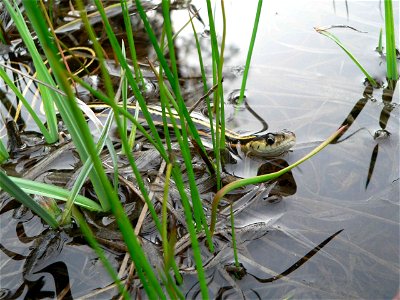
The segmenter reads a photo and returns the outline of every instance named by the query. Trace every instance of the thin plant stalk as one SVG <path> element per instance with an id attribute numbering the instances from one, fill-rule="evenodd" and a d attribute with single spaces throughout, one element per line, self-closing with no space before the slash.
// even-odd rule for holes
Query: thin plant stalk
<path id="1" fill-rule="evenodd" d="M 171 265 L 169 261 L 172 255 L 173 258 L 173 251 L 171 256 L 169 247 L 168 236 L 167 209 L 167 205 L 169 190 L 170 181 L 172 170 L 173 165 L 171 163 L 167 165 L 167 169 L 166 171 L 164 189 L 162 207 L 162 240 L 164 260 L 164 267 L 165 265 L 164 273 L 168 273 L 169 269 Z"/>
<path id="2" fill-rule="evenodd" d="M 85 237 L 89 244 L 93 249 L 102 262 L 107 271 L 116 284 L 120 293 L 126 300 L 130 299 L 128 293 L 121 282 L 121 281 L 118 277 L 118 275 L 113 267 L 110 262 L 105 255 L 104 251 L 97 242 L 93 233 L 80 212 L 76 207 L 73 207 L 73 214 L 79 226 L 81 231 Z"/>
<path id="3" fill-rule="evenodd" d="M 192 244 L 193 253 L 197 271 L 198 278 L 202 295 L 202 297 L 208 299 L 208 293 L 200 250 L 196 232 L 193 220 L 193 212 L 196 208 L 193 203 L 194 209 L 191 208 L 188 196 L 186 193 L 179 166 L 175 163 L 172 169 L 172 174 L 181 197 L 181 202 L 183 206 L 186 223 Z M 171 108 L 165 97 L 165 85 L 160 83 L 160 92 L 162 104 L 170 116 L 170 120 L 173 126 L 175 134 L 180 146 L 185 162 L 190 156 L 188 156 L 187 142 L 183 139 L 176 122 L 173 116 Z M 205 220 L 204 214 L 201 207 L 201 211 L 197 211 L 197 216 L 199 213 L 201 219 L 197 222 L 204 222 Z M 189 177 L 189 181 L 194 181 L 194 177 Z M 159 82 L 162 82 L 162 77 L 159 75 Z M 195 213 L 195 219 L 196 217 L 196 211 Z M 186 161 L 185 166 L 187 167 Z M 196 192 L 198 192 L 196 188 Z"/>
<path id="4" fill-rule="evenodd" d="M 9 158 L 9 154 L 5 146 L 4 145 L 2 140 L 0 138 L 0 164 L 7 160 Z"/>
<path id="5" fill-rule="evenodd" d="M 26 25 L 21 12 L 18 7 L 13 7 L 9 0 L 4 0 L 5 7 L 13 20 L 23 41 L 31 56 L 37 73 L 37 78 L 42 81 L 47 83 L 51 86 L 56 86 L 47 69 L 43 62 L 42 58 L 38 52 L 29 30 Z M 53 101 L 61 101 L 61 96 L 44 86 L 40 86 L 40 90 L 46 117 L 46 121 L 49 135 L 46 135 L 46 141 L 49 143 L 55 143 L 58 139 L 58 131 L 56 115 Z"/>
<path id="6" fill-rule="evenodd" d="M 183 99 L 180 95 L 180 90 L 178 78 L 178 74 L 176 62 L 174 46 L 172 38 L 172 27 L 169 16 L 169 0 L 162 0 L 162 6 L 164 19 L 164 23 L 168 44 L 169 52 L 173 74 L 175 79 L 173 88 L 174 92 L 178 99 L 178 105 L 179 111 L 183 111 L 183 106 L 185 106 Z M 188 174 L 191 196 L 192 196 L 193 208 L 197 226 L 197 229 L 200 230 L 202 223 L 200 217 L 200 212 L 202 211 L 202 207 L 196 183 L 193 178 L 195 178 L 192 166 L 192 159 L 188 147 L 181 148 L 181 149 L 185 164 Z M 183 143 L 180 145 L 182 146 L 186 145 L 185 141 L 188 141 L 188 136 L 185 124 L 185 120 L 183 114 L 180 114 L 181 132 Z"/>
<path id="7" fill-rule="evenodd" d="M 244 95 L 246 87 L 247 79 L 250 67 L 251 60 L 255 42 L 258 28 L 259 21 L 261 13 L 262 6 L 263 0 L 259 0 L 258 3 L 256 14 L 254 22 L 252 34 L 246 60 L 246 62 L 243 74 L 242 81 L 238 103 L 238 104 L 242 104 L 243 103 Z"/>
<path id="8" fill-rule="evenodd" d="M 238 268 L 240 267 L 240 264 L 238 259 L 237 248 L 235 230 L 234 223 L 234 219 L 233 206 L 231 202 L 230 207 L 230 212 L 231 226 L 232 244 L 233 251 L 234 257 L 235 266 Z"/>
<path id="9" fill-rule="evenodd" d="M 213 236 L 215 229 L 218 205 L 221 199 L 228 193 L 234 190 L 247 185 L 253 184 L 257 184 L 271 180 L 272 180 L 281 176 L 305 161 L 309 159 L 320 151 L 332 142 L 338 136 L 345 130 L 347 126 L 342 126 L 322 143 L 302 158 L 297 161 L 289 166 L 281 170 L 276 172 L 243 179 L 240 179 L 230 183 L 218 191 L 215 196 L 212 203 L 212 209 L 210 231 Z"/>
<path id="10" fill-rule="evenodd" d="M 71 190 L 71 195 L 68 199 L 63 212 L 60 222 L 62 225 L 68 223 L 71 210 L 75 201 L 75 199 L 82 187 L 93 166 L 92 162 L 90 156 L 84 164 Z M 104 127 L 99 139 L 97 143 L 97 152 L 99 156 L 103 148 L 109 133 L 111 126 L 111 122 L 113 118 L 113 114 L 111 110 L 111 112 L 107 119 Z"/>
<path id="11" fill-rule="evenodd" d="M 198 56 L 200 68 L 203 84 L 203 90 L 204 94 L 208 93 L 209 87 L 208 89 L 207 81 L 202 54 L 201 48 L 196 30 L 194 24 L 192 20 L 194 18 L 190 18 L 192 28 L 194 37 L 195 39 Z M 210 123 L 210 131 L 213 148 L 214 149 L 216 149 L 215 133 L 214 126 L 213 118 L 209 117 Z M 206 97 L 206 102 L 207 106 L 208 116 L 211 116 L 213 115 L 209 96 Z"/>
<path id="12" fill-rule="evenodd" d="M 381 56 L 383 53 L 382 37 L 383 34 L 382 27 L 380 30 L 379 36 L 378 45 L 376 49 L 376 50 Z"/>
<path id="13" fill-rule="evenodd" d="M 134 70 L 135 74 L 136 81 L 138 85 L 141 84 L 141 85 L 145 90 L 145 84 L 143 76 L 139 66 L 137 58 L 136 49 L 133 36 L 131 20 L 128 8 L 128 1 L 131 5 L 132 1 L 121 0 L 120 3 L 121 3 L 122 13 L 124 21 L 127 39 Z"/>
<path id="14" fill-rule="evenodd" d="M 385 22 L 386 44 L 386 51 L 387 73 L 387 77 L 389 81 L 394 81 L 398 80 L 399 76 L 397 66 L 396 50 L 395 37 L 395 31 L 393 13 L 392 0 L 384 0 L 385 14 Z"/>
<path id="15" fill-rule="evenodd" d="M 314 28 L 317 32 L 329 38 L 335 42 L 340 48 L 342 48 L 345 52 L 350 58 L 359 68 L 367 78 L 369 82 L 370 82 L 372 86 L 376 87 L 378 86 L 376 82 L 372 77 L 355 57 L 344 45 L 336 36 L 329 32 L 325 29 L 319 28 Z"/>
<path id="16" fill-rule="evenodd" d="M 53 138 L 51 134 L 47 128 L 44 125 L 40 119 L 38 115 L 25 98 L 18 88 L 14 83 L 8 76 L 6 72 L 1 68 L 0 69 L 0 76 L 3 80 L 6 85 L 11 89 L 22 103 L 38 127 L 47 142 L 52 142 Z"/>
<path id="17" fill-rule="evenodd" d="M 169 82 L 172 87 L 176 87 L 177 86 L 175 82 L 177 80 L 170 69 L 166 59 L 163 54 L 162 48 L 160 46 L 148 20 L 147 16 L 144 10 L 140 0 L 135 1 L 137 8 L 138 12 L 143 22 L 143 24 L 150 40 L 157 55 L 159 61 Z M 180 114 L 182 113 L 186 121 L 189 128 L 189 132 L 195 141 L 203 155 L 207 155 L 206 154 L 205 148 L 201 140 L 197 130 L 195 126 L 185 105 L 179 107 Z M 179 89 L 174 91 L 175 95 L 177 98 L 178 102 L 182 100 Z M 146 122 L 151 122 L 151 118 L 150 115 L 149 120 L 145 114 Z M 148 127 L 152 128 L 151 123 Z M 141 109 L 144 109 L 141 104 Z M 142 113 L 146 114 L 145 112 Z"/>
<path id="18" fill-rule="evenodd" d="M 223 100 L 220 100 L 220 96 L 223 95 L 222 90 L 222 84 L 218 84 L 223 80 L 219 77 L 220 63 L 220 57 L 218 47 L 216 31 L 215 27 L 214 18 L 212 11 L 211 4 L 211 0 L 206 0 L 208 17 L 209 24 L 211 41 L 212 59 L 213 81 L 213 86 L 218 85 L 218 86 L 214 93 L 214 102 L 213 111 L 215 112 L 215 116 L 211 115 L 208 117 L 215 117 L 216 126 L 215 131 L 215 139 L 214 152 L 216 160 L 216 166 L 217 186 L 218 190 L 221 186 L 221 181 L 220 177 L 221 169 L 221 133 L 222 135 L 220 124 L 221 124 L 220 105 L 223 105 Z M 225 145 L 222 146 L 225 147 Z"/>

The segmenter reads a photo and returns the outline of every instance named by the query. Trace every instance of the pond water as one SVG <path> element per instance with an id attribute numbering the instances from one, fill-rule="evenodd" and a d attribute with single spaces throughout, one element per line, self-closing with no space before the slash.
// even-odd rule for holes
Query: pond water
<path id="1" fill-rule="evenodd" d="M 246 100 L 250 107 L 267 122 L 270 130 L 288 129 L 296 133 L 297 144 L 292 151 L 272 163 L 282 164 L 295 162 L 332 133 L 343 123 L 350 125 L 344 135 L 313 158 L 295 169 L 283 182 L 277 184 L 275 197 L 255 196 L 235 218 L 235 224 L 239 227 L 257 223 L 265 225 L 238 234 L 239 259 L 248 272 L 240 281 L 228 274 L 223 267 L 233 261 L 232 249 L 228 247 L 218 254 L 218 264 L 205 269 L 211 298 L 230 299 L 242 298 L 251 299 L 311 299 L 346 299 L 350 298 L 393 299 L 398 292 L 400 279 L 399 180 L 399 87 L 392 94 L 385 88 L 373 89 L 364 83 L 364 76 L 342 50 L 332 41 L 316 32 L 313 28 L 334 25 L 349 25 L 364 33 L 344 28 L 331 30 L 352 52 L 369 72 L 381 82 L 385 82 L 385 61 L 376 51 L 380 29 L 384 26 L 382 1 L 264 1 L 247 85 Z M 68 298 L 83 297 L 111 282 L 96 256 L 84 242 L 68 236 L 62 236 L 57 239 L 59 253 L 50 257 L 47 267 L 40 270 L 31 270 L 27 277 L 23 259 L 32 252 L 35 239 L 45 229 L 40 221 L 28 213 L 18 219 L 15 210 L 5 207 L 3 199 L 1 217 L 1 299 L 27 297 L 38 294 L 42 298 L 53 298 L 60 294 Z M 226 1 L 227 19 L 227 36 L 224 72 L 224 92 L 226 98 L 240 88 L 241 76 L 247 53 L 257 1 L 246 1 L 245 7 L 236 1 Z M 188 78 L 198 78 L 197 54 L 189 27 L 176 41 L 181 75 Z M 246 109 L 238 110 L 227 102 L 226 111 L 229 128 L 244 132 L 252 132 L 262 129 L 262 124 Z M 227 167 L 229 173 L 242 177 L 254 176 L 267 162 L 257 158 L 245 158 Z M 313 249 L 340 230 L 343 230 L 318 252 L 283 277 L 275 280 L 267 280 L 288 270 Z M 184 292 L 187 298 L 200 298 L 196 275 L 185 275 Z M 192 100 L 202 95 L 198 82 L 191 80 L 184 84 Z M 187 21 L 187 9 L 172 12 L 177 29 Z M 192 1 L 203 20 L 207 20 L 205 4 L 201 1 Z M 121 256 L 110 250 L 106 253 L 117 267 Z M 399 22 L 399 1 L 393 1 L 397 31 Z M 112 289 L 95 297 L 104 299 L 115 296 L 116 291 Z M 199 32 L 206 30 L 198 21 L 196 25 Z M 221 17 L 216 17 L 217 28 L 221 28 Z M 72 153 L 69 160 L 70 165 L 76 163 Z M 209 57 L 204 60 L 210 71 Z M 205 34 L 202 42 L 209 43 Z"/>

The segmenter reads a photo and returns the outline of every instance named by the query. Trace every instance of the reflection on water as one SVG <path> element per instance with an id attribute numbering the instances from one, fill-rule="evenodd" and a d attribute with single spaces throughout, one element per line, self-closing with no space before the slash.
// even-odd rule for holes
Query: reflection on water
<path id="1" fill-rule="evenodd" d="M 385 83 L 383 58 L 374 52 L 383 22 L 381 14 L 382 1 L 327 1 L 265 1 L 246 91 L 248 106 L 268 124 L 268 130 L 275 131 L 285 128 L 296 132 L 298 143 L 295 149 L 278 159 L 269 161 L 245 157 L 227 167 L 229 173 L 244 177 L 273 171 L 296 161 L 343 124 L 348 125 L 346 132 L 332 145 L 273 184 L 249 189 L 244 202 L 239 202 L 235 222 L 238 232 L 239 258 L 247 270 L 247 275 L 236 281 L 223 267 L 233 261 L 229 233 L 222 232 L 216 241 L 224 246 L 205 270 L 212 298 L 234 298 L 239 292 L 246 298 L 356 298 L 391 299 L 396 295 L 399 281 L 399 107 L 399 88 L 392 92 L 385 88 L 375 89 L 363 84 L 363 76 L 343 52 L 331 41 L 313 31 L 313 27 L 340 24 L 352 26 L 366 33 L 342 30 L 335 32 L 374 76 Z M 44 265 L 40 260 L 27 269 L 33 245 L 45 229 L 39 220 L 28 213 L 13 214 L 18 208 L 8 200 L 2 199 L 1 263 L 2 267 L 1 298 L 9 298 L 13 295 L 24 297 L 33 293 L 47 297 L 58 295 L 80 297 L 111 282 L 90 248 L 70 237 L 65 239 L 63 244 Z M 226 1 L 228 30 L 224 78 L 226 99 L 239 88 L 249 40 L 256 1 L 246 3 L 246 7 L 234 1 Z M 193 100 L 201 98 L 203 91 L 196 61 L 197 54 L 189 28 L 176 41 L 181 76 L 190 80 L 182 82 L 187 98 Z M 229 127 L 240 132 L 256 132 L 265 129 L 265 123 L 261 122 L 248 109 L 238 110 L 232 105 L 227 105 L 226 112 Z M 187 272 L 183 289 L 187 298 L 199 298 L 199 289 L 196 276 Z M 173 12 L 178 29 L 187 19 L 187 10 Z M 4 107 L 12 107 L 9 92 L 0 87 L 0 96 Z M 206 9 L 202 1 L 192 1 L 202 20 L 206 20 Z M 209 48 L 203 51 L 207 70 L 211 69 Z M 110 251 L 108 255 L 115 265 L 120 264 L 118 255 Z M 328 241 L 322 250 L 306 256 L 324 241 Z M 198 32 L 205 32 L 208 25 L 197 22 Z M 255 224 L 262 224 L 250 230 L 239 230 Z M 399 12 L 399 1 L 394 1 L 394 11 Z M 217 10 L 216 17 L 217 27 L 221 21 Z M 207 35 L 203 35 L 201 43 L 206 43 Z M 398 14 L 394 22 L 398 26 Z"/>

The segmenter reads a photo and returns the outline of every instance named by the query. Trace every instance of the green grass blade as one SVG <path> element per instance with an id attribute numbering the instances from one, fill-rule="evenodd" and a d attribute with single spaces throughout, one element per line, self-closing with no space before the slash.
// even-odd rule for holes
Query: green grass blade
<path id="1" fill-rule="evenodd" d="M 33 60 L 36 70 L 38 79 L 52 86 L 56 86 L 47 69 L 43 62 L 42 58 L 38 52 L 35 45 L 29 30 L 26 25 L 23 17 L 18 7 L 13 7 L 9 0 L 4 0 L 4 3 L 19 32 L 21 37 L 25 44 Z M 58 129 L 55 109 L 53 100 L 57 99 L 60 100 L 61 98 L 58 94 L 49 89 L 44 86 L 40 86 L 40 91 L 45 111 L 48 129 L 50 137 L 46 142 L 53 143 L 58 140 Z"/>
<path id="2" fill-rule="evenodd" d="M 200 247 L 192 217 L 192 212 L 189 200 L 187 195 L 183 189 L 178 189 L 179 193 L 181 197 L 181 201 L 184 209 L 184 213 L 188 232 L 190 237 L 192 249 L 196 267 L 197 274 L 200 286 L 201 294 L 204 299 L 209 299 L 206 279 L 204 271 L 201 253 Z M 172 172 L 175 182 L 177 186 L 184 186 L 184 184 L 181 175 L 179 166 L 175 164 Z"/>
<path id="3" fill-rule="evenodd" d="M 120 46 L 104 12 L 102 5 L 98 0 L 94 1 L 104 22 L 106 31 L 114 51 L 117 55 L 126 76 L 130 84 L 134 91 L 137 100 L 142 108 L 142 112 L 148 122 L 148 124 L 159 146 L 160 153 L 163 157 L 167 157 L 157 130 L 148 111 L 143 97 L 140 92 L 131 72 Z M 123 130 L 123 126 L 119 119 L 117 106 L 114 101 L 106 100 L 106 103 L 110 104 L 116 114 L 115 122 L 116 122 L 123 146 L 123 151 L 127 156 L 138 183 L 140 189 L 149 209 L 159 231 L 161 230 L 161 225 L 151 201 L 148 196 L 148 193 L 146 189 L 142 178 L 136 165 L 132 154 L 129 148 L 129 144 L 126 137 L 126 133 Z M 121 111 L 126 117 L 126 110 L 122 109 Z M 130 120 L 133 120 L 132 116 L 130 116 Z M 135 125 L 138 125 L 136 121 Z"/>
<path id="4" fill-rule="evenodd" d="M 203 90 L 204 94 L 208 93 L 209 88 L 208 87 L 207 83 L 207 79 L 204 67 L 204 65 L 201 48 L 196 30 L 193 23 L 192 18 L 190 19 L 194 37 L 195 39 L 198 56 L 201 74 L 202 78 L 203 86 Z M 210 130 L 213 147 L 215 149 L 216 149 L 215 138 L 215 134 L 213 118 L 209 118 L 210 120 Z M 213 115 L 209 96 L 207 96 L 206 99 L 207 108 L 208 112 L 208 116 L 212 116 Z"/>
<path id="5" fill-rule="evenodd" d="M 2 20 L 0 20 L 0 42 L 6 45 L 8 45 L 9 44 L 6 38 L 5 33 L 2 22 Z"/>
<path id="6" fill-rule="evenodd" d="M 61 219 L 60 224 L 64 225 L 69 222 L 69 217 L 74 203 L 78 194 L 85 182 L 89 174 L 92 169 L 93 164 L 90 156 L 84 164 L 71 190 L 70 196 L 68 197 Z M 97 150 L 97 155 L 98 153 L 99 157 L 108 137 L 108 135 L 111 128 L 113 117 L 114 116 L 111 112 L 109 116 L 108 116 L 101 134 L 96 146 Z M 112 141 L 108 141 L 108 147 L 110 150 L 113 146 L 111 142 Z M 114 167 L 117 171 L 118 169 L 116 166 L 118 165 L 114 164 Z"/>
<path id="7" fill-rule="evenodd" d="M 123 295 L 123 298 L 127 300 L 130 299 L 128 293 L 122 284 L 120 279 L 119 279 L 117 274 L 110 262 L 106 257 L 104 252 L 96 240 L 90 228 L 87 224 L 84 218 L 77 208 L 73 208 L 73 214 L 79 226 L 81 231 L 91 247 L 92 247 L 102 262 L 104 266 L 116 284 L 121 295 Z"/>
<path id="8" fill-rule="evenodd" d="M 263 0 L 259 0 L 258 3 L 256 14 L 254 22 L 252 34 L 246 60 L 246 62 L 243 75 L 242 82 L 238 104 L 242 104 L 243 102 L 247 79 L 251 61 L 251 59 L 254 47 L 256 37 L 258 28 L 259 21 L 261 13 L 262 6 Z"/>
<path id="9" fill-rule="evenodd" d="M 106 211 L 110 209 L 109 199 L 110 195 L 106 191 L 105 187 L 109 182 L 106 176 L 100 159 L 97 155 L 94 142 L 90 131 L 83 115 L 76 102 L 74 95 L 67 77 L 67 73 L 59 61 L 58 51 L 50 37 L 45 18 L 40 17 L 40 10 L 35 1 L 24 0 L 23 2 L 28 16 L 42 46 L 51 67 L 51 69 L 59 87 L 64 91 L 67 96 L 63 99 L 55 98 L 54 100 L 61 115 L 66 125 L 79 154 L 84 163 L 90 155 L 94 164 L 94 169 L 90 174 L 90 178 L 102 207 Z"/>
<path id="10" fill-rule="evenodd" d="M 175 134 L 179 142 L 184 161 L 188 174 L 189 183 L 193 206 L 194 206 L 194 214 L 198 230 L 200 230 L 202 223 L 200 217 L 200 212 L 202 209 L 200 198 L 198 191 L 196 182 L 194 180 L 194 174 L 192 166 L 192 160 L 189 147 L 187 143 L 188 137 L 186 126 L 181 126 L 181 130 L 179 131 L 173 116 L 170 106 L 166 103 L 164 104 L 169 112 L 171 121 L 174 123 Z M 172 27 L 169 15 L 170 14 L 169 7 L 169 0 L 162 0 L 162 7 L 164 19 L 164 23 L 168 44 L 171 66 L 173 72 L 174 78 L 177 79 L 178 75 L 174 46 L 172 36 Z M 173 89 L 178 99 L 177 103 L 179 112 L 183 111 L 185 105 L 183 100 L 180 96 L 179 80 L 175 80 L 174 83 Z M 180 120 L 180 124 L 185 124 L 185 122 L 183 114 L 179 114 Z M 160 87 L 166 88 L 162 82 L 162 78 L 159 77 Z"/>
<path id="11" fill-rule="evenodd" d="M 46 141 L 50 143 L 53 139 L 53 138 L 50 133 L 44 125 L 37 114 L 35 110 L 34 110 L 14 83 L 9 77 L 5 71 L 1 68 L 0 69 L 0 76 L 8 87 L 12 90 L 23 104 L 43 135 Z"/>
<path id="12" fill-rule="evenodd" d="M 30 194 L 34 194 L 56 199 L 59 200 L 65 201 L 71 196 L 71 192 L 62 188 L 53 185 L 37 182 L 31 180 L 9 176 L 10 181 L 11 180 L 27 193 Z M 100 205 L 92 200 L 81 195 L 77 195 L 75 203 L 76 204 L 84 208 L 92 211 L 103 212 L 103 210 Z"/>
<path id="13" fill-rule="evenodd" d="M 138 12 L 142 21 L 146 31 L 155 51 L 160 62 L 167 77 L 172 86 L 175 80 L 173 75 L 163 54 L 163 52 L 161 48 L 158 44 L 157 39 L 153 31 L 149 22 L 145 11 L 144 10 L 140 0 L 135 0 Z"/>
<path id="14" fill-rule="evenodd" d="M 385 22 L 386 44 L 386 54 L 387 70 L 387 74 L 388 80 L 392 81 L 396 81 L 399 77 L 397 66 L 396 50 L 395 39 L 395 31 L 393 13 L 392 0 L 384 0 L 385 16 Z"/>
<path id="15" fill-rule="evenodd" d="M 131 18 L 128 9 L 128 4 L 126 0 L 121 0 L 121 5 L 123 16 L 125 26 L 126 34 L 130 51 L 131 57 L 133 64 L 135 75 L 136 80 L 138 85 L 141 84 L 143 88 L 145 88 L 145 84 L 144 79 L 137 60 L 136 50 L 133 35 L 132 29 Z M 131 3 L 133 1 L 129 1 L 131 5 Z"/>
<path id="16" fill-rule="evenodd" d="M 382 37 L 383 33 L 382 35 L 383 32 L 381 27 L 379 35 L 378 45 L 376 49 L 376 50 L 381 56 L 383 53 Z"/>
<path id="17" fill-rule="evenodd" d="M 213 99 L 214 103 L 213 109 L 215 113 L 215 121 L 216 125 L 215 130 L 215 138 L 214 153 L 216 161 L 217 188 L 219 189 L 221 186 L 220 174 L 221 172 L 221 151 L 225 146 L 225 142 L 224 144 L 220 143 L 224 140 L 224 132 L 225 127 L 223 118 L 224 107 L 223 109 L 224 102 L 223 98 L 222 75 L 222 67 L 218 47 L 217 36 L 215 27 L 214 18 L 211 6 L 211 0 L 206 0 L 209 25 L 210 29 L 211 45 L 212 60 L 213 86 L 217 85 L 217 89 L 215 90 Z M 225 34 L 225 22 L 224 3 L 225 2 L 221 1 L 224 28 L 223 29 L 223 37 Z M 210 115 L 211 118 L 214 115 Z M 224 45 L 224 39 L 223 42 Z"/>
<path id="18" fill-rule="evenodd" d="M 0 138 L 0 165 L 9 158 L 9 154 L 5 146 L 4 145 L 2 140 Z"/>
<path id="19" fill-rule="evenodd" d="M 58 224 L 55 218 L 47 211 L 34 200 L 27 194 L 16 184 L 0 169 L 0 185 L 1 189 L 8 193 L 11 196 L 20 202 L 25 206 L 30 209 L 45 221 L 49 225 L 53 228 L 57 228 Z"/>
<path id="20" fill-rule="evenodd" d="M 137 9 L 145 27 L 147 33 L 155 51 L 162 67 L 172 87 L 177 87 L 176 83 L 179 80 L 173 75 L 163 54 L 162 48 L 158 44 L 157 39 L 152 29 L 148 20 L 145 12 L 142 5 L 141 6 L 140 0 L 136 0 Z M 179 108 L 185 119 L 188 124 L 189 130 L 194 139 L 199 146 L 204 155 L 206 153 L 205 149 L 195 126 L 189 115 L 187 108 L 184 105 Z M 178 102 L 183 100 L 178 89 L 174 88 L 174 92 L 177 98 Z M 150 122 L 149 121 L 145 114 L 146 121 Z M 143 110 L 142 104 L 141 106 L 142 110 Z"/>
<path id="21" fill-rule="evenodd" d="M 111 44 L 113 49 L 122 68 L 124 68 L 126 76 L 135 96 L 136 100 L 138 101 L 142 111 L 144 117 L 149 127 L 154 138 L 159 145 L 162 150 L 163 145 L 153 121 L 151 116 L 147 108 L 143 95 L 141 94 L 137 84 L 127 63 L 123 56 L 121 48 L 108 20 L 106 15 L 100 2 L 96 0 L 95 3 L 98 9 L 104 23 L 106 32 Z M 164 154 L 164 156 L 167 156 L 165 151 L 161 150 L 161 154 Z"/>
<path id="22" fill-rule="evenodd" d="M 345 51 L 345 52 L 350 58 L 359 68 L 367 78 L 369 82 L 370 82 L 372 86 L 376 87 L 378 86 L 376 82 L 372 77 L 364 68 L 351 52 L 348 50 L 336 36 L 324 29 L 318 28 L 314 28 L 317 32 L 329 38 L 334 41 L 337 45 Z"/>
<path id="23" fill-rule="evenodd" d="M 233 204 L 231 202 L 230 207 L 230 212 L 231 226 L 232 244 L 233 251 L 234 257 L 234 262 L 236 267 L 239 268 L 240 266 L 239 260 L 238 259 L 237 248 L 235 231 L 234 222 Z"/>

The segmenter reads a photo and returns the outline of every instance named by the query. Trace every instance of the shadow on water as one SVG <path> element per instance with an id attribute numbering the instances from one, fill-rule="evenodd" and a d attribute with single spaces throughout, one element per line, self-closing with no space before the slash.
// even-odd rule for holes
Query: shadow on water
<path id="1" fill-rule="evenodd" d="M 240 279 L 226 269 L 233 261 L 228 206 L 221 209 L 215 240 L 217 253 L 208 253 L 201 237 L 208 286 L 212 298 L 221 299 L 241 297 L 250 299 L 325 298 L 357 298 L 392 299 L 397 293 L 399 278 L 399 88 L 392 91 L 386 88 L 372 89 L 368 84 L 362 85 L 363 78 L 344 54 L 330 41 L 316 34 L 312 27 L 321 25 L 344 24 L 353 26 L 369 34 L 340 31 L 342 41 L 352 46 L 355 53 L 378 78 L 384 79 L 383 58 L 373 56 L 381 25 L 381 1 L 328 1 L 271 1 L 265 3 L 247 88 L 246 108 L 239 110 L 227 100 L 234 99 L 240 85 L 250 30 L 243 20 L 251 20 L 255 11 L 254 3 L 238 10 L 234 3 L 227 4 L 228 32 L 224 77 L 228 126 L 238 132 L 259 132 L 285 128 L 296 132 L 298 144 L 292 152 L 271 160 L 239 156 L 236 163 L 226 166 L 228 173 L 241 177 L 269 173 L 285 167 L 302 156 L 342 124 L 348 126 L 342 136 L 312 159 L 273 182 L 249 187 L 233 195 L 239 259 L 245 270 Z M 2 269 L 0 299 L 21 298 L 48 298 L 71 299 L 90 295 L 105 298 L 117 297 L 116 289 L 111 288 L 102 294 L 95 294 L 112 283 L 97 257 L 74 228 L 61 232 L 54 232 L 47 229 L 38 218 L 1 194 L 1 226 L 0 257 Z M 80 167 L 76 153 L 66 144 L 60 144 L 58 150 L 45 145 L 37 137 L 25 136 L 28 147 L 19 153 L 6 168 L 12 174 L 65 186 L 79 174 Z M 176 39 L 183 95 L 192 103 L 204 94 L 198 67 L 192 34 L 189 29 Z M 116 270 L 120 267 L 125 248 L 112 217 L 85 215 Z M 187 299 L 200 298 L 200 292 L 193 264 L 190 247 L 184 245 L 183 236 L 176 255 L 186 282 L 182 288 Z M 160 263 L 160 244 L 153 225 L 145 224 L 142 234 L 154 265 Z M 141 172 L 151 181 L 160 161 L 151 150 L 136 154 Z M 136 15 L 132 14 L 140 60 L 145 62 L 145 57 L 155 57 Z M 19 102 L 6 87 L 0 85 L 1 113 L 15 115 Z M 59 37 L 71 47 L 87 46 L 87 33 L 67 28 Z M 134 224 L 137 219 L 136 194 L 123 189 L 120 196 Z M 11 56 L 3 56 L 23 73 L 30 73 L 21 45 Z M 196 24 L 202 33 L 201 43 L 208 44 L 206 11 L 201 3 L 193 2 L 202 21 Z M 161 27 L 158 6 L 150 2 L 147 11 L 160 37 Z M 183 9 L 172 12 L 178 29 L 187 19 L 187 4 L 183 3 Z M 158 95 L 154 76 L 142 65 L 148 84 L 155 87 L 148 100 L 154 100 Z M 36 131 L 23 110 L 16 125 L 29 131 Z M 40 164 L 42 155 L 54 159 L 39 171 L 29 171 L 30 166 Z M 101 42 L 107 49 L 107 43 L 101 23 L 92 21 Z M 205 177 L 202 197 L 206 203 L 214 194 L 206 184 L 210 179 Z M 117 12 L 110 19 L 123 37 L 123 23 Z M 15 82 L 22 90 L 29 85 L 26 79 L 13 74 Z M 109 56 L 110 73 L 118 74 L 118 64 Z M 207 69 L 211 69 L 209 48 L 203 50 Z M 172 223 L 184 224 L 183 217 L 177 213 Z M 122 166 L 120 175 L 127 181 L 132 180 Z M 139 297 L 142 291 L 135 287 L 131 294 Z M 69 9 L 58 7 L 54 15 Z M 95 75 L 91 71 L 83 76 Z"/>
<path id="2" fill-rule="evenodd" d="M 373 134 L 374 139 L 378 140 L 390 138 L 389 137 L 391 134 L 386 128 L 391 112 L 395 107 L 392 103 L 394 90 L 385 88 L 382 94 L 382 100 L 383 104 L 379 119 L 379 125 L 381 129 L 375 131 Z M 357 102 L 347 117 L 339 127 L 346 126 L 348 127 L 331 143 L 336 144 L 341 142 L 345 139 L 340 140 L 341 137 L 346 133 L 362 111 L 367 103 L 374 100 L 376 101 L 373 97 L 373 88 L 369 85 L 364 89 L 363 97 L 359 100 Z M 365 189 L 367 189 L 373 173 L 379 150 L 379 143 L 377 143 L 372 152 L 370 161 L 369 165 L 368 174 L 365 185 Z M 358 130 L 345 138 L 346 139 L 350 138 L 352 134 L 357 134 Z M 363 128 L 359 129 L 362 130 Z"/>

